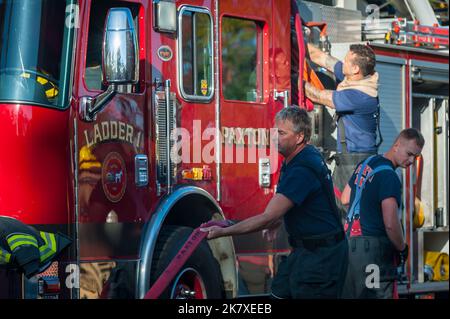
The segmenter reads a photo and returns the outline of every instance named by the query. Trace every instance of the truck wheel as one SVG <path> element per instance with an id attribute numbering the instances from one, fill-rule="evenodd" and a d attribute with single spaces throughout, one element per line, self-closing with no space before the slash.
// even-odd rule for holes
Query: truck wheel
<path id="1" fill-rule="evenodd" d="M 206 240 L 203 240 L 178 273 L 159 298 L 164 299 L 216 299 L 223 298 L 223 281 L 219 265 L 214 257 Z M 152 264 L 151 279 L 151 285 L 155 282 L 184 244 L 193 231 L 193 229 L 188 227 L 174 226 L 169 225 L 163 227 L 161 231 L 155 248 L 154 257 Z"/>

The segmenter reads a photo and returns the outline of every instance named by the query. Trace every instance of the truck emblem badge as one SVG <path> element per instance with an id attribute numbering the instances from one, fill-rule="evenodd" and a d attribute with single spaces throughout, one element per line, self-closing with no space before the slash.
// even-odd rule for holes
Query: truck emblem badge
<path id="1" fill-rule="evenodd" d="M 102 184 L 105 195 L 109 201 L 115 203 L 120 201 L 125 193 L 127 181 L 126 178 L 126 170 L 125 163 L 122 157 L 116 152 L 112 152 L 107 155 L 104 161 L 102 168 Z"/>
<path id="2" fill-rule="evenodd" d="M 172 59 L 173 55 L 172 49 L 168 46 L 164 45 L 164 46 L 159 47 L 157 51 L 157 54 L 160 59 L 165 62 L 169 61 Z"/>

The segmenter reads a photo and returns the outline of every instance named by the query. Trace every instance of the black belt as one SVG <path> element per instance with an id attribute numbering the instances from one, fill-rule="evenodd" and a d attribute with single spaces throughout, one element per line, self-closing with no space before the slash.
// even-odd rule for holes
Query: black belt
<path id="1" fill-rule="evenodd" d="M 304 238 L 298 239 L 290 236 L 289 241 L 290 245 L 294 248 L 298 248 L 303 247 L 309 250 L 314 250 L 320 247 L 327 247 L 334 246 L 345 238 L 345 235 L 343 231 L 340 231 L 331 235 L 327 235 L 323 237 L 309 238 Z"/>

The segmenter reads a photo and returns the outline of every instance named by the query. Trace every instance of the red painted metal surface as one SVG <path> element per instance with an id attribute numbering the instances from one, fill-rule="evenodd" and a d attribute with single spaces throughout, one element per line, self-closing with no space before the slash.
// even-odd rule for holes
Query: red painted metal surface
<path id="1" fill-rule="evenodd" d="M 180 106 L 178 109 L 179 117 L 178 127 L 185 129 L 189 134 L 189 138 L 186 142 L 190 145 L 190 152 L 189 161 L 183 161 L 178 168 L 180 172 L 184 170 L 189 170 L 193 168 L 200 168 L 207 164 L 212 172 L 211 179 L 206 181 L 189 181 L 178 178 L 178 183 L 194 185 L 202 188 L 209 192 L 213 197 L 217 197 L 216 183 L 218 178 L 216 172 L 216 162 L 205 163 L 202 152 L 208 144 L 212 141 L 212 137 L 204 136 L 206 139 L 202 139 L 203 132 L 207 129 L 211 130 L 215 128 L 215 97 L 213 96 L 211 100 L 205 102 L 189 101 L 183 98 L 180 89 L 180 84 L 178 79 L 177 66 L 179 57 L 174 57 L 170 62 L 162 62 L 157 56 L 155 50 L 152 50 L 152 59 L 155 70 L 161 70 L 163 77 L 171 79 L 173 87 L 173 91 L 177 93 L 177 99 Z M 177 8 L 179 9 L 183 6 L 192 6 L 206 8 L 210 12 L 213 24 L 215 20 L 214 1 L 210 0 L 194 0 L 190 1 L 177 1 Z M 161 45 L 155 42 L 156 47 L 164 44 L 169 46 L 173 52 L 177 52 L 177 40 L 166 37 L 161 37 L 159 33 L 153 32 L 151 37 L 157 41 L 158 37 L 162 39 Z M 214 36 L 214 27 L 211 31 Z M 153 74 L 154 78 L 158 74 Z"/>
<path id="2" fill-rule="evenodd" d="M 75 48 L 71 107 L 64 111 L 28 105 L 0 105 L 0 214 L 17 218 L 28 224 L 73 224 L 77 212 L 80 225 L 80 256 L 84 259 L 117 255 L 119 251 L 93 250 L 101 246 L 103 239 L 97 237 L 97 228 L 107 224 L 108 218 L 118 224 L 128 225 L 134 235 L 133 240 L 139 240 L 141 226 L 150 219 L 159 202 L 155 185 L 155 130 L 152 104 L 155 78 L 172 80 L 172 92 L 177 93 L 178 113 L 178 127 L 184 127 L 190 134 L 191 147 L 196 143 L 193 121 L 201 122 L 200 131 L 216 127 L 216 96 L 206 103 L 186 101 L 179 92 L 177 64 L 177 37 L 157 32 L 152 28 L 152 10 L 150 1 L 128 1 L 138 6 L 140 76 L 140 92 L 131 94 L 118 94 L 98 115 L 94 122 L 85 122 L 79 117 L 80 99 L 86 96 L 94 97 L 102 92 L 87 89 L 85 78 L 86 61 L 92 0 L 79 0 L 80 21 Z M 220 89 L 220 130 L 224 127 L 258 129 L 271 129 L 276 112 L 282 108 L 283 100 L 274 101 L 274 91 L 291 91 L 290 74 L 291 56 L 290 37 L 290 0 L 276 1 L 268 0 L 239 2 L 231 1 L 219 1 L 219 40 L 223 16 L 229 16 L 256 21 L 261 25 L 263 72 L 263 97 L 261 102 L 242 102 L 226 100 Z M 258 184 L 258 162 L 222 164 L 220 174 L 221 194 L 217 194 L 216 163 L 181 163 L 179 171 L 208 164 L 212 174 L 210 181 L 186 181 L 178 177 L 177 185 L 187 183 L 203 188 L 214 197 L 221 196 L 220 204 L 227 218 L 242 219 L 261 213 L 272 196 L 278 178 L 277 174 L 272 175 L 271 188 L 263 189 Z M 150 173 L 148 187 L 136 187 L 134 179 L 134 159 L 137 154 L 147 154 Z M 216 21 L 214 1 L 210 0 L 177 1 L 177 6 L 190 5 L 209 9 L 214 23 Z M 157 49 L 163 45 L 169 46 L 175 56 L 169 61 L 162 61 L 157 55 Z M 112 139 L 105 138 L 104 129 L 111 130 L 112 125 L 124 130 L 122 138 Z M 115 174 L 118 179 L 123 170 L 124 176 L 117 185 L 105 186 L 108 173 Z M 222 82 L 221 42 L 219 42 L 219 75 Z M 200 141 L 202 150 L 212 140 Z M 129 251 L 122 256 L 136 256 L 137 251 Z M 114 163 L 104 163 L 116 153 Z M 279 157 L 275 156 L 272 165 L 279 165 Z M 220 143 L 223 153 L 230 146 Z M 199 154 L 191 154 L 200 158 Z"/>
<path id="3" fill-rule="evenodd" d="M 275 2 L 265 0 L 256 2 L 250 1 L 236 7 L 233 1 L 220 2 L 220 15 L 221 19 L 219 33 L 222 33 L 222 20 L 224 16 L 229 16 L 258 21 L 262 27 L 263 75 L 265 79 L 263 86 L 264 90 L 262 102 L 248 102 L 234 101 L 225 99 L 223 91 L 220 92 L 221 110 L 220 121 L 222 127 L 241 128 L 264 128 L 269 129 L 274 126 L 274 116 L 283 106 L 283 100 L 274 101 L 274 90 L 281 91 L 291 91 L 290 74 L 290 33 L 284 30 L 290 30 L 289 20 L 290 14 L 290 1 L 284 1 Z M 222 163 L 222 206 L 228 218 L 240 220 L 263 212 L 274 193 L 274 186 L 277 182 L 278 174 L 272 174 L 271 187 L 266 189 L 260 187 L 258 181 L 258 163 Z M 228 147 L 233 147 L 235 153 L 239 146 L 223 144 L 222 152 L 226 154 Z M 270 162 L 272 166 L 281 164 L 275 160 Z M 222 58 L 220 58 L 220 69 L 222 69 Z M 279 11 L 278 8 L 286 8 Z M 248 151 L 249 145 L 244 151 Z"/>
<path id="4" fill-rule="evenodd" d="M 13 217 L 27 224 L 67 224 L 69 220 L 69 214 L 72 203 L 71 198 L 73 190 L 69 175 L 71 165 L 68 123 L 69 117 L 69 110 L 64 111 L 28 105 L 12 104 L 0 105 L 0 215 Z"/>
<path id="5" fill-rule="evenodd" d="M 426 49 L 418 50 L 410 49 L 406 47 L 392 45 L 384 47 L 377 46 L 373 46 L 374 51 L 376 55 L 380 55 L 400 58 L 409 59 L 420 60 L 429 62 L 442 63 L 448 64 L 448 56 L 442 55 L 438 52 L 434 52 L 431 50 L 424 50 Z"/>
<path id="6" fill-rule="evenodd" d="M 151 204 L 155 205 L 154 179 L 150 175 L 148 187 L 137 187 L 134 179 L 135 157 L 139 153 L 149 156 L 149 173 L 154 174 L 153 162 L 149 154 L 155 154 L 150 149 L 149 135 L 152 121 L 150 116 L 151 110 L 151 87 L 148 82 L 151 65 L 148 55 L 147 31 L 150 27 L 148 1 L 129 1 L 138 5 L 140 80 L 140 92 L 129 94 L 117 94 L 97 116 L 96 120 L 92 122 L 83 121 L 78 113 L 79 105 L 79 98 L 87 96 L 94 97 L 103 91 L 88 89 L 85 79 L 86 59 L 88 50 L 89 32 L 89 21 L 91 17 L 92 0 L 80 3 L 80 19 L 82 23 L 77 45 L 76 63 L 74 83 L 74 94 L 78 97 L 73 106 L 73 121 L 77 122 L 72 132 L 77 139 L 77 154 L 72 155 L 78 159 L 77 166 L 79 221 L 80 257 L 85 260 L 138 257 L 138 245 L 143 224 L 150 218 Z M 117 179 L 117 184 L 108 179 L 109 174 Z M 133 243 L 125 242 L 125 238 Z"/>
<path id="7" fill-rule="evenodd" d="M 413 248 L 411 235 L 412 233 L 412 224 L 414 208 L 414 195 L 412 194 L 411 175 L 411 168 L 407 168 L 406 171 L 405 187 L 406 209 L 406 234 L 405 239 L 409 246 Z M 406 96 L 405 103 L 406 101 L 405 110 L 405 123 L 404 121 L 405 128 L 412 127 L 412 99 L 411 92 L 412 94 L 411 81 L 411 66 L 407 65 L 405 68 L 405 84 Z M 411 262 L 408 262 L 406 266 L 406 271 L 409 279 L 408 286 L 408 290 L 411 284 L 412 276 L 411 277 L 412 271 Z"/>

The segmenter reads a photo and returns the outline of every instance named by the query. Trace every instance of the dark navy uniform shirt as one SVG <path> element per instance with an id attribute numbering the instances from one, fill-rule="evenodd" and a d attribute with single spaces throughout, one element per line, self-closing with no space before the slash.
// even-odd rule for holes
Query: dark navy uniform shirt
<path id="1" fill-rule="evenodd" d="M 285 214 L 284 218 L 286 229 L 289 235 L 295 238 L 299 238 L 327 233 L 342 228 L 336 214 L 331 206 L 326 194 L 322 189 L 321 182 L 312 169 L 301 165 L 300 161 L 306 161 L 312 164 L 319 172 L 327 169 L 318 150 L 313 145 L 308 145 L 300 152 L 287 164 L 283 163 L 277 189 L 277 193 L 282 194 L 292 201 L 295 205 Z"/>
<path id="2" fill-rule="evenodd" d="M 347 90 L 334 91 L 332 97 L 336 112 L 343 115 L 340 119 L 344 125 L 348 152 L 367 153 L 373 153 L 377 151 L 376 146 L 376 115 L 378 104 L 378 99 L 356 89 L 345 89 Z M 343 63 L 339 61 L 335 66 L 334 73 L 338 82 L 341 82 L 345 77 L 342 70 Z M 338 152 L 342 152 L 342 147 L 340 142 L 340 133 L 338 129 L 337 148 Z"/>
<path id="3" fill-rule="evenodd" d="M 399 178 L 395 170 L 383 170 L 373 175 L 371 179 L 367 181 L 361 196 L 360 205 L 360 222 L 363 236 L 387 236 L 383 219 L 381 204 L 383 200 L 391 197 L 395 198 L 399 207 L 401 207 L 401 202 L 402 186 Z M 368 163 L 368 167 L 362 177 L 366 176 L 370 171 L 381 165 L 389 165 L 394 169 L 392 162 L 381 155 L 377 155 Z M 349 181 L 349 185 L 351 189 L 350 207 L 352 205 L 356 191 L 355 180 L 362 163 L 359 163 L 355 171 Z"/>

